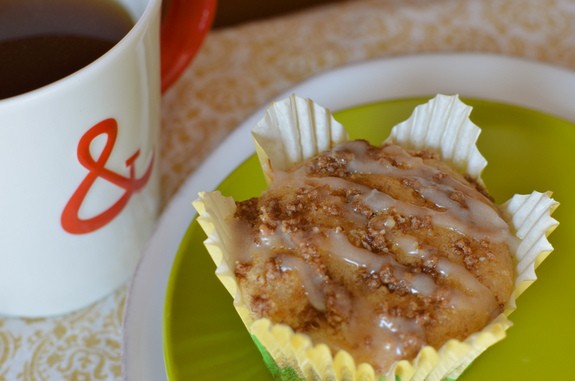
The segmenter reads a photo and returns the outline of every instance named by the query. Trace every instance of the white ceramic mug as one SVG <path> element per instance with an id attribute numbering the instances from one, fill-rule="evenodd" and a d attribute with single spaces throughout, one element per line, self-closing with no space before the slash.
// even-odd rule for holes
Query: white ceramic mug
<path id="1" fill-rule="evenodd" d="M 154 226 L 159 209 L 159 134 L 161 89 L 167 88 L 185 67 L 198 48 L 213 19 L 215 0 L 172 0 L 162 20 L 161 0 L 119 0 L 136 21 L 129 33 L 106 54 L 77 72 L 54 83 L 27 93 L 0 101 L 0 314 L 35 317 L 65 313 L 88 305 L 108 294 L 126 281 L 132 274 Z M 162 55 L 160 55 L 160 24 L 162 28 Z"/>

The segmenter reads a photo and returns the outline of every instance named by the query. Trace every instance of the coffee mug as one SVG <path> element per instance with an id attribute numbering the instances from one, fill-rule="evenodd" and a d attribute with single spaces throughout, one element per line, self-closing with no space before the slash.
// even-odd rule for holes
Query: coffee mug
<path id="1" fill-rule="evenodd" d="M 121 40 L 99 58 L 72 74 L 40 88 L 0 100 L 0 314 L 33 317 L 66 313 L 91 304 L 116 289 L 130 278 L 153 229 L 159 212 L 159 137 L 161 92 L 174 82 L 194 56 L 212 23 L 216 0 L 171 0 L 162 13 L 161 0 L 117 0 L 133 18 L 134 25 Z"/>

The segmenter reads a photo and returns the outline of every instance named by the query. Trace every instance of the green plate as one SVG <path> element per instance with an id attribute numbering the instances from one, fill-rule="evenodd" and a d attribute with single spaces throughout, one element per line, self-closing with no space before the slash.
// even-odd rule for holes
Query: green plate
<path id="1" fill-rule="evenodd" d="M 478 146 L 489 163 L 482 176 L 489 190 L 500 204 L 516 193 L 552 190 L 555 199 L 562 203 L 553 216 L 562 223 L 549 238 L 556 251 L 536 270 L 539 280 L 518 299 L 518 308 L 510 317 L 514 324 L 503 341 L 490 348 L 471 365 L 458 380 L 464 381 L 562 379 L 571 371 L 571 344 L 575 342 L 575 282 L 572 273 L 575 268 L 575 256 L 569 253 L 575 246 L 573 230 L 575 223 L 575 126 L 570 122 L 528 109 L 488 101 L 464 99 L 474 108 L 470 118 L 483 129 Z M 182 242 L 173 265 L 167 290 L 164 315 L 164 355 L 169 381 L 199 380 L 206 381 L 263 381 L 272 380 L 259 353 L 232 306 L 232 299 L 214 275 L 215 266 L 203 246 L 204 235 L 197 222 L 192 222 Z M 414 107 L 428 99 L 403 99 L 366 105 L 338 112 L 335 116 L 348 130 L 352 138 L 364 138 L 378 144 L 387 137 L 391 127 L 409 117 Z M 252 156 L 229 175 L 217 189 L 238 200 L 256 196 L 266 187 L 256 157 Z"/>

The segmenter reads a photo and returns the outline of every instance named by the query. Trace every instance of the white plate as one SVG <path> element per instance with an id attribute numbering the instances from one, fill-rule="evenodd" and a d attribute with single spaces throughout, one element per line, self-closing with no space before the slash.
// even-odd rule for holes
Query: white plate
<path id="1" fill-rule="evenodd" d="M 353 65 L 323 73 L 300 84 L 277 98 L 282 98 L 292 93 L 309 98 L 334 111 L 376 101 L 418 96 L 427 96 L 439 93 L 505 102 L 541 111 L 575 121 L 575 74 L 570 70 L 530 61 L 502 56 L 478 54 L 441 54 L 437 55 L 418 55 L 376 60 Z M 212 190 L 240 163 L 254 152 L 249 131 L 262 115 L 265 105 L 232 133 L 187 180 L 165 209 L 134 276 L 128 294 L 123 331 L 123 363 L 124 379 L 128 381 L 157 381 L 166 380 L 162 343 L 162 313 L 164 306 L 164 297 L 172 263 L 180 242 L 195 214 L 191 204 L 199 191 Z"/>

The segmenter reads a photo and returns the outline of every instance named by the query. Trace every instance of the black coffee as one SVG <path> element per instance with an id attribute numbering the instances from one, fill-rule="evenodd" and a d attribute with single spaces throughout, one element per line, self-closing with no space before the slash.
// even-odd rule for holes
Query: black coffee
<path id="1" fill-rule="evenodd" d="M 111 48 L 130 30 L 134 23 L 130 15 L 120 4 L 113 0 L 0 0 L 0 99 L 18 95 L 54 82 L 80 69 L 100 57 Z"/>

